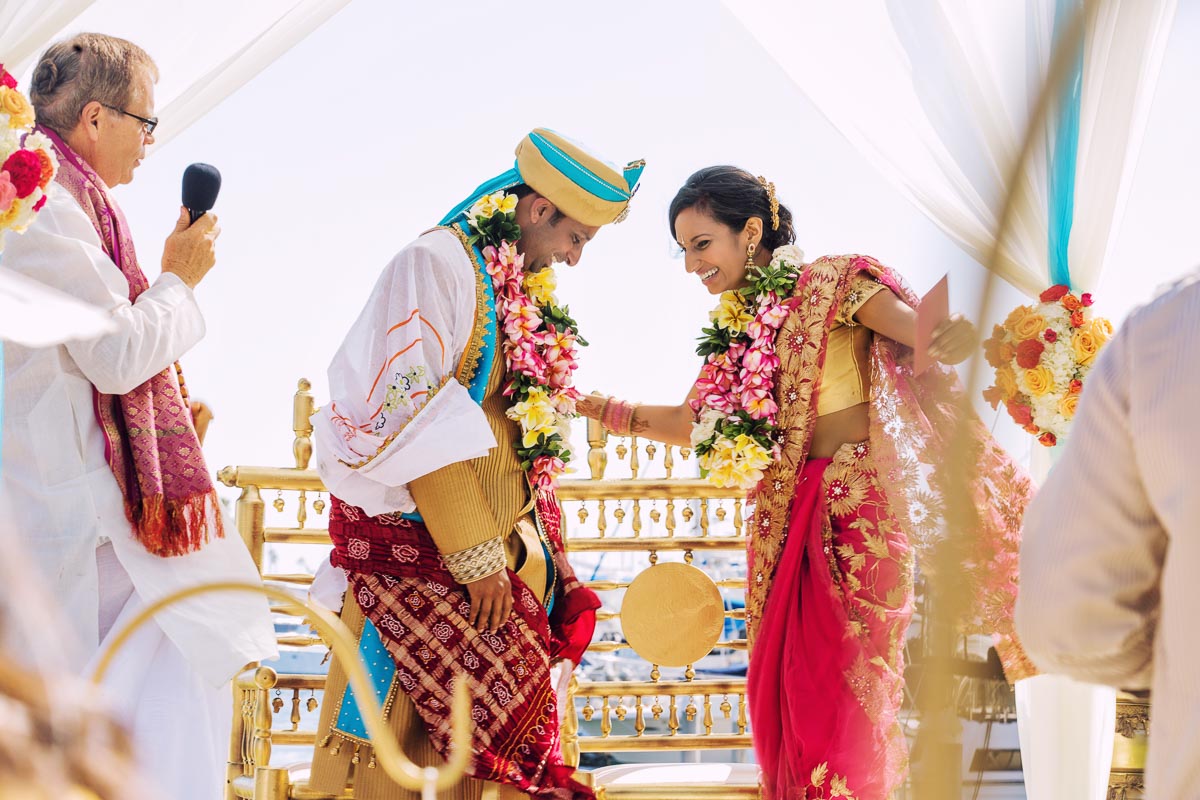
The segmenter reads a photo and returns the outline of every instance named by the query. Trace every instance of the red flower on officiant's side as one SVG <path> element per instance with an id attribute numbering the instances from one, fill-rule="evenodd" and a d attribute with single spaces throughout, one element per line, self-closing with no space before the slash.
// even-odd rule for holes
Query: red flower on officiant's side
<path id="1" fill-rule="evenodd" d="M 25 149 L 21 149 L 12 153 L 3 164 L 0 169 L 9 173 L 9 179 L 16 189 L 18 199 L 27 198 L 41 184 L 43 169 L 43 162 L 36 153 Z"/>

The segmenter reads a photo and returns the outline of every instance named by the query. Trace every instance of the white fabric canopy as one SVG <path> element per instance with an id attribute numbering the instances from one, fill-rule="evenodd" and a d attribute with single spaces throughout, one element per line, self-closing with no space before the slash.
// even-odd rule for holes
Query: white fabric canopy
<path id="1" fill-rule="evenodd" d="M 877 0 L 831 4 L 822 0 L 725 0 L 725 4 L 841 133 L 975 260 L 985 262 L 1006 193 L 1006 186 L 1049 64 L 1056 0 L 996 3 L 991 0 Z M 1120 222 L 1177 0 L 1104 0 L 1086 20 L 1079 142 L 1069 260 L 1073 285 L 1085 291 L 1097 285 Z M 1015 223 L 1006 242 L 1000 275 L 1031 296 L 1049 286 L 1047 232 L 1047 168 L 1044 141 L 1040 141 L 1025 169 Z"/>
<path id="2" fill-rule="evenodd" d="M 201 3 L 184 0 L 0 0 L 0 59 L 27 89 L 34 61 L 49 43 L 82 31 L 96 31 L 129 39 L 146 49 L 159 65 L 161 77 L 156 87 L 157 116 L 163 121 L 155 138 L 160 147 L 231 94 L 351 1 L 343 0 L 207 0 Z"/>

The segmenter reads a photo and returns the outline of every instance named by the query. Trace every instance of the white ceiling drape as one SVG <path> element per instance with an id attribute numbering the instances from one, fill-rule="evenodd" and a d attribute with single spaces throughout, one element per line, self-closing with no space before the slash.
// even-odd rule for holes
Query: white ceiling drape
<path id="1" fill-rule="evenodd" d="M 1007 191 L 1006 185 L 1049 65 L 1055 16 L 1070 0 L 874 0 L 835 4 L 822 0 L 724 0 L 725 7 L 744 25 L 833 125 L 922 211 L 978 262 L 985 263 Z M 1068 252 L 1072 284 L 1086 291 L 1096 286 L 1110 253 L 1123 212 L 1177 0 L 1103 0 L 1086 19 L 1074 194 L 1074 217 Z M 1047 156 L 1048 131 L 1025 166 L 1015 222 L 1004 244 L 1000 276 L 1029 295 L 1049 286 Z"/>
<path id="2" fill-rule="evenodd" d="M 159 148 L 272 63 L 347 4 L 350 0 L 149 0 L 0 0 L 0 59 L 26 88 L 35 60 L 49 43 L 79 32 L 96 31 L 129 39 L 148 51 L 160 68 L 160 80 L 156 87 L 156 112 L 162 122 L 155 143 Z"/>

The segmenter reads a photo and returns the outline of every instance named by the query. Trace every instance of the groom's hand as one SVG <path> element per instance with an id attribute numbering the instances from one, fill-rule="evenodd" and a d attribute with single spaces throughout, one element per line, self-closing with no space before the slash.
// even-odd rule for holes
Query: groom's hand
<path id="1" fill-rule="evenodd" d="M 201 401 L 190 401 L 190 408 L 197 436 L 202 445 L 204 442 L 209 425 L 214 418 L 212 411 L 207 404 Z"/>
<path id="2" fill-rule="evenodd" d="M 468 620 L 469 624 L 480 632 L 488 631 L 494 633 L 506 622 L 513 608 L 512 586 L 506 568 L 498 572 L 465 585 L 471 598 L 471 612 Z"/>

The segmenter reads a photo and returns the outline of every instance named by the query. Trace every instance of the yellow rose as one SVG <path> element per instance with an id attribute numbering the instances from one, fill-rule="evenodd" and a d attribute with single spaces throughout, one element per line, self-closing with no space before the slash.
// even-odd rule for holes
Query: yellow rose
<path id="1" fill-rule="evenodd" d="M 1046 328 L 1046 322 L 1043 316 L 1035 313 L 1028 313 L 1021 317 L 1015 324 L 1012 330 L 1013 334 L 1020 340 L 1024 340 L 1037 338 Z"/>
<path id="2" fill-rule="evenodd" d="M 1080 395 L 1072 393 L 1063 397 L 1058 406 L 1059 412 L 1068 419 L 1072 419 L 1075 414 Z"/>
<path id="3" fill-rule="evenodd" d="M 1090 327 L 1076 330 L 1072 337 L 1071 344 L 1076 361 L 1082 365 L 1089 365 L 1094 361 L 1100 346 Z"/>
<path id="4" fill-rule="evenodd" d="M 1043 364 L 1039 366 L 1025 371 L 1024 376 L 1026 385 L 1030 394 L 1034 396 L 1041 396 L 1053 391 L 1055 387 L 1052 373 Z"/>
<path id="5" fill-rule="evenodd" d="M 1010 312 L 1003 325 L 1008 331 L 1013 332 L 1022 319 L 1030 315 L 1035 313 L 1031 307 L 1023 305 L 1015 308 Z"/>
<path id="6" fill-rule="evenodd" d="M 753 318 L 746 310 L 745 302 L 741 294 L 735 291 L 722 292 L 719 306 L 710 314 L 710 318 L 717 326 L 739 334 L 744 332 Z"/>
<path id="7" fill-rule="evenodd" d="M 0 112 L 7 114 L 11 119 L 11 124 L 20 128 L 24 128 L 32 126 L 35 120 L 35 112 L 22 93 L 0 85 Z"/>
<path id="8" fill-rule="evenodd" d="M 1011 366 L 1006 365 L 996 370 L 995 384 L 1001 391 L 1006 400 L 1015 397 L 1019 392 L 1016 376 Z"/>
<path id="9" fill-rule="evenodd" d="M 0 231 L 2 231 L 13 223 L 22 210 L 22 200 L 14 199 L 9 207 L 6 211 L 0 212 Z"/>
<path id="10" fill-rule="evenodd" d="M 1113 327 L 1110 321 L 1104 318 L 1094 318 L 1090 324 L 1089 329 L 1096 341 L 1098 347 L 1102 347 L 1106 344 L 1113 334 Z"/>

